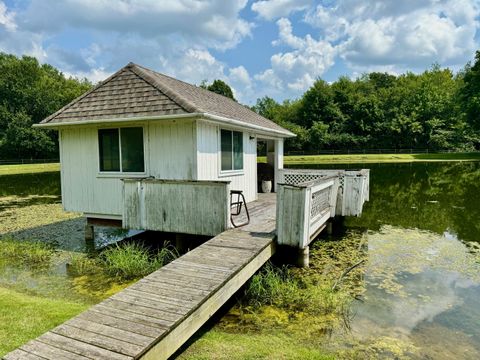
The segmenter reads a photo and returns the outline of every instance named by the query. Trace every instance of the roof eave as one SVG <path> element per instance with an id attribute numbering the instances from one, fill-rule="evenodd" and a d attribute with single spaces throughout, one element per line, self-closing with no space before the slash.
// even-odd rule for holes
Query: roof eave
<path id="1" fill-rule="evenodd" d="M 281 130 L 272 129 L 257 125 L 245 123 L 245 122 L 229 118 L 211 114 L 207 113 L 203 113 L 203 118 L 216 122 L 225 124 L 229 124 L 253 130 L 259 131 L 273 135 L 279 137 L 295 137 L 296 135 L 285 129 L 283 131 Z"/>
<path id="2" fill-rule="evenodd" d="M 218 123 L 229 124 L 261 132 L 270 134 L 273 136 L 288 138 L 289 137 L 295 137 L 296 135 L 285 129 L 284 131 L 268 128 L 257 125 L 246 123 L 242 121 L 220 116 L 207 113 L 200 113 L 195 113 L 177 114 L 153 116 L 139 117 L 132 117 L 107 119 L 87 120 L 74 121 L 57 123 L 44 123 L 34 124 L 33 127 L 37 128 L 56 129 L 73 126 L 110 124 L 115 123 L 123 123 L 143 121 L 165 120 L 184 119 L 193 118 L 191 119 L 202 118 L 207 119 Z"/>

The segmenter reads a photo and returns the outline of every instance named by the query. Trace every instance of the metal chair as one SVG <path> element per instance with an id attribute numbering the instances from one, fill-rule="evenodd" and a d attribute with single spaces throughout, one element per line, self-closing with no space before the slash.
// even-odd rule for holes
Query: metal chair
<path id="1" fill-rule="evenodd" d="M 250 217 L 246 201 L 242 191 L 240 190 L 231 190 L 230 193 L 230 200 L 231 214 L 230 219 L 232 224 L 235 228 L 243 226 L 248 225 L 250 221 Z M 247 219 L 245 222 L 238 224 L 235 223 L 233 218 L 234 216 L 238 216 L 241 214 L 242 206 L 244 206 L 247 217 Z M 238 195 L 236 201 L 234 201 L 234 195 Z"/>

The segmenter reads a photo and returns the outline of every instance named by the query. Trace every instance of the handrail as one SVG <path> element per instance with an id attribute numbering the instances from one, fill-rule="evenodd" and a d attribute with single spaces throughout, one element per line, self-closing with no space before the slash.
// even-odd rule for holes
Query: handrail
<path id="1" fill-rule="evenodd" d="M 288 245 L 300 248 L 305 248 L 311 241 L 323 228 L 327 220 L 335 215 L 336 199 L 339 185 L 338 176 L 329 176 L 329 177 L 292 185 L 288 184 L 279 184 L 277 194 L 277 240 L 280 245 Z"/>

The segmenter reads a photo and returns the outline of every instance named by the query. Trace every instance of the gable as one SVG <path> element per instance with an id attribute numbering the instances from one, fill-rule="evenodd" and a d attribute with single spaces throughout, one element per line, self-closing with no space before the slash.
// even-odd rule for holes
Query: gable
<path id="1" fill-rule="evenodd" d="M 158 89 L 150 84 L 133 72 L 128 68 L 124 68 L 109 79 L 67 106 L 41 122 L 44 123 L 65 123 L 86 120 L 98 120 L 122 118 L 130 118 L 182 114 L 188 113 L 182 107 Z"/>

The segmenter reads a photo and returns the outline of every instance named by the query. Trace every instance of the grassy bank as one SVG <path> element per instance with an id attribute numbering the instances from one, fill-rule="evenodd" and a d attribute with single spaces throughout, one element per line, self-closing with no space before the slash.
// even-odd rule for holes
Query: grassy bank
<path id="1" fill-rule="evenodd" d="M 294 156 L 285 156 L 285 164 L 290 164 L 294 165 L 299 164 L 311 164 L 334 163 L 382 163 L 403 162 L 448 161 L 480 161 L 480 153 L 446 153 L 412 154 L 351 154 L 329 155 L 316 155 Z"/>
<path id="2" fill-rule="evenodd" d="M 8 165 L 0 165 L 0 175 L 10 175 L 19 174 L 32 173 L 45 172 L 60 171 L 60 163 L 48 163 L 46 164 L 30 164 Z"/>
<path id="3" fill-rule="evenodd" d="M 0 317 L 1 321 L 0 332 L 0 357 L 31 339 L 36 337 L 74 316 L 86 309 L 88 305 L 72 302 L 60 300 L 50 299 L 29 295 L 0 287 Z"/>
<path id="4" fill-rule="evenodd" d="M 480 152 L 474 153 L 440 153 L 418 154 L 349 154 L 327 155 L 304 155 L 284 156 L 284 164 L 286 165 L 319 164 L 339 163 L 343 164 L 348 163 L 384 163 L 407 162 L 426 162 L 449 161 L 480 161 Z M 262 156 L 258 157 L 259 162 L 266 163 L 266 157 Z"/>

